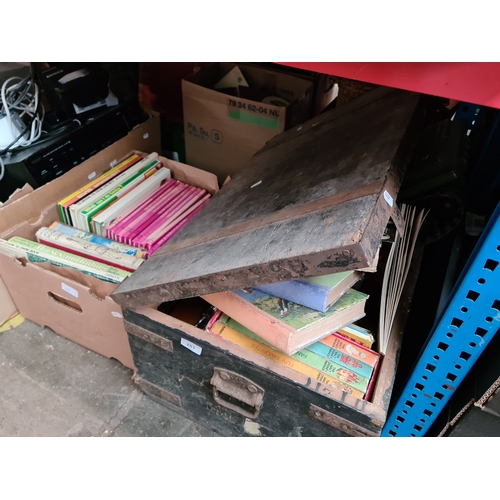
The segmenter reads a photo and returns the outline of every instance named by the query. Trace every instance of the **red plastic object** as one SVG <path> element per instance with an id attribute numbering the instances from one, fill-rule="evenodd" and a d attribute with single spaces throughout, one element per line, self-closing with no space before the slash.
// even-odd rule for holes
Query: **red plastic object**
<path id="1" fill-rule="evenodd" d="M 361 63 L 357 62 L 303 62 L 301 63 L 277 63 L 288 66 L 325 74 L 427 94 L 500 109 L 500 63 L 494 62 L 378 62 Z"/>

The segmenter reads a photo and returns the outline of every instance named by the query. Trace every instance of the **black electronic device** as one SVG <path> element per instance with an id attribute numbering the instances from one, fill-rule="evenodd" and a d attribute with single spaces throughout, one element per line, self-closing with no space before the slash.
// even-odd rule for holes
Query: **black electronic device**
<path id="1" fill-rule="evenodd" d="M 128 134 L 130 130 L 147 119 L 149 115 L 136 103 L 129 102 L 105 109 L 89 117 L 78 126 L 55 138 L 24 149 L 15 150 L 14 154 L 4 157 L 5 171 L 4 177 L 0 182 L 0 201 L 4 202 L 17 189 L 29 184 L 35 189 L 60 176 L 97 153 Z"/>

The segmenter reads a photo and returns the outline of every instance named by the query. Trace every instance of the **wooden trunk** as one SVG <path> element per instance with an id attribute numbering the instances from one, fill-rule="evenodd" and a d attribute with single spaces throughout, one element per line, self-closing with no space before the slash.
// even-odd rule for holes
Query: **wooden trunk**
<path id="1" fill-rule="evenodd" d="M 385 422 L 391 398 L 404 329 L 420 264 L 420 253 L 414 259 L 393 328 L 389 349 L 383 358 L 372 397 L 369 401 L 357 398 L 340 390 L 311 379 L 269 359 L 253 353 L 226 340 L 166 314 L 152 307 L 139 307 L 135 311 L 124 309 L 124 318 L 136 369 L 134 380 L 143 391 L 158 402 L 224 436 L 379 436 Z"/>
<path id="2" fill-rule="evenodd" d="M 274 138 L 246 164 L 243 170 L 221 189 L 204 209 L 180 232 L 160 249 L 113 293 L 113 299 L 121 305 L 130 308 L 263 284 L 368 267 L 372 265 L 388 221 L 396 208 L 395 202 L 403 175 L 414 145 L 414 127 L 418 120 L 419 96 L 409 92 L 380 88 Z"/>

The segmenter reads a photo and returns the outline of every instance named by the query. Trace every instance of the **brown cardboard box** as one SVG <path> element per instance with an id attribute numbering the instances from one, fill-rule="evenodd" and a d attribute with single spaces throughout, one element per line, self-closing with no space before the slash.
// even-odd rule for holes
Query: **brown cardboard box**
<path id="1" fill-rule="evenodd" d="M 0 326 L 10 319 L 18 312 L 16 307 L 9 293 L 7 288 L 0 277 Z M 5 206 L 33 191 L 33 188 L 27 184 L 21 189 L 16 190 L 6 202 L 1 206 L 5 207 Z"/>
<path id="2" fill-rule="evenodd" d="M 0 272 L 20 313 L 26 318 L 38 324 L 50 327 L 57 333 L 85 347 L 109 358 L 114 358 L 129 368 L 134 369 L 133 360 L 123 323 L 122 310 L 109 296 L 118 285 L 105 282 L 72 269 L 63 268 L 46 263 L 24 263 L 12 257 L 0 254 Z M 81 186 L 88 177 L 88 173 L 97 169 L 98 176 L 105 169 L 99 171 L 98 166 L 102 164 L 94 157 L 76 168 L 80 172 L 69 182 L 66 178 L 67 174 L 49 184 L 58 183 L 60 189 L 50 189 L 51 196 L 40 199 L 39 216 L 8 229 L 0 223 L 0 237 L 7 239 L 13 236 L 19 236 L 34 240 L 36 231 L 41 227 L 49 226 L 54 220 L 58 220 L 57 201 L 61 198 L 60 193 L 70 192 Z M 203 188 L 213 195 L 219 190 L 216 175 L 160 157 L 172 173 L 172 177 L 183 182 Z M 19 200 L 21 211 L 28 203 L 30 196 Z M 151 148 L 144 148 L 148 153 L 158 149 L 156 144 Z M 128 156 L 130 152 L 119 158 Z"/>
<path id="3" fill-rule="evenodd" d="M 271 138 L 289 128 L 302 123 L 310 117 L 313 82 L 296 76 L 251 65 L 228 63 L 215 63 L 183 79 L 182 86 L 185 139 L 187 163 L 194 166 L 216 174 L 221 184 L 226 177 L 236 174 L 253 155 Z M 250 87 L 239 87 L 238 95 L 232 95 L 213 89 L 213 86 L 235 66 L 239 67 Z M 270 95 L 288 101 L 288 106 L 280 106 L 261 102 Z"/>
<path id="4" fill-rule="evenodd" d="M 46 264 L 23 263 L 0 253 L 0 274 L 2 281 L 0 285 L 0 321 L 5 316 L 14 314 L 17 309 L 26 318 L 38 324 L 50 327 L 57 333 L 104 356 L 116 359 L 129 368 L 133 368 L 133 362 L 119 306 L 109 296 L 116 286 L 78 272 Z M 139 150 L 147 152 L 161 151 L 160 124 L 160 114 L 151 112 L 151 118 L 139 125 L 126 136 L 57 179 L 33 191 L 28 185 L 0 208 L 0 237 L 5 238 L 18 235 L 33 239 L 37 229 L 59 219 L 55 205 L 64 195 L 77 189 L 115 164 L 131 150 Z"/>

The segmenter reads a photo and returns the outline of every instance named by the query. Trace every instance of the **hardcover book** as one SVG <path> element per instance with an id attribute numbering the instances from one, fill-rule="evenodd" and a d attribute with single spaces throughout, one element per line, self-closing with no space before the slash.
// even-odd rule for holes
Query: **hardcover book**
<path id="1" fill-rule="evenodd" d="M 8 241 L 2 240 L 0 248 L 3 252 L 14 256 L 27 258 L 31 262 L 47 262 L 57 266 L 69 267 L 102 280 L 114 283 L 121 283 L 125 278 L 129 277 L 132 273 L 104 264 L 57 249 L 19 237 L 12 237 Z"/>
<path id="2" fill-rule="evenodd" d="M 101 263 L 110 265 L 126 271 L 133 272 L 144 262 L 144 259 L 138 257 L 114 250 L 108 246 L 103 246 L 84 239 L 78 238 L 43 227 L 36 232 L 36 237 L 39 243 L 68 252 L 75 255 L 88 258 Z"/>
<path id="3" fill-rule="evenodd" d="M 73 204 L 82 199 L 112 179 L 117 176 L 142 159 L 142 157 L 136 154 L 133 154 L 122 162 L 91 181 L 87 184 L 62 200 L 58 202 L 58 210 L 62 222 L 67 224 L 71 223 L 69 212 L 69 207 Z"/>
<path id="4" fill-rule="evenodd" d="M 347 272 L 336 273 L 318 277 L 307 278 L 264 285 L 253 287 L 264 293 L 272 295 L 322 312 L 326 312 L 336 300 L 337 300 L 363 276 L 363 272 L 353 271 L 345 271 Z"/>
<path id="5" fill-rule="evenodd" d="M 74 238 L 78 238 L 98 245 L 107 247 L 113 250 L 132 256 L 139 258 L 145 258 L 146 254 L 144 250 L 117 242 L 110 239 L 98 236 L 91 233 L 80 230 L 73 227 L 62 224 L 58 222 L 55 222 L 48 228 L 54 231 L 70 236 Z"/>
<path id="6" fill-rule="evenodd" d="M 245 335 L 219 321 L 215 321 L 208 329 L 209 332 L 224 338 L 248 350 L 305 375 L 322 383 L 335 387 L 360 399 L 363 397 L 363 392 L 335 378 L 296 359 L 280 352 L 273 348 L 255 339 Z"/>
<path id="7" fill-rule="evenodd" d="M 356 290 L 350 289 L 325 313 L 320 312 L 255 290 L 247 292 L 240 290 L 203 295 L 202 298 L 234 319 L 276 348 L 286 354 L 291 355 L 346 325 L 351 323 L 365 316 L 365 305 L 368 295 Z"/>
<path id="8" fill-rule="evenodd" d="M 166 180 L 170 178 L 170 171 L 166 168 L 160 168 L 149 177 L 128 192 L 120 199 L 116 201 L 93 217 L 91 221 L 92 232 L 103 237 L 106 233 L 106 229 L 122 215 L 130 212 L 150 197 L 153 193 L 159 189 Z"/>
<path id="9" fill-rule="evenodd" d="M 346 339 L 354 342 L 369 349 L 374 345 L 375 339 L 372 333 L 367 329 L 363 328 L 358 325 L 354 324 L 349 324 L 339 329 L 336 333 L 346 338 Z"/>
<path id="10" fill-rule="evenodd" d="M 341 334 L 336 332 L 321 340 L 320 342 L 325 345 L 343 353 L 372 367 L 376 367 L 380 360 L 380 354 L 353 341 L 350 341 Z"/>
<path id="11" fill-rule="evenodd" d="M 341 377 L 348 377 L 355 382 L 354 386 L 363 392 L 366 392 L 370 378 L 374 371 L 373 367 L 319 342 L 315 342 L 306 348 L 295 353 L 291 357 L 336 378 L 340 381 Z M 225 314 L 221 314 L 218 318 L 217 321 L 237 331 L 242 334 L 271 347 L 273 347 L 256 334 Z M 348 372 L 353 372 L 359 376 L 357 377 Z M 335 376 L 338 371 L 341 376 Z"/>
<path id="12" fill-rule="evenodd" d="M 91 227 L 90 223 L 93 217 L 113 203 L 125 195 L 136 186 L 162 168 L 162 163 L 155 160 L 147 165 L 142 169 L 124 181 L 119 185 L 107 192 L 99 199 L 90 205 L 85 207 L 79 214 L 80 228 L 86 231 L 91 231 Z"/>
<path id="13" fill-rule="evenodd" d="M 327 359 L 352 371 L 357 374 L 368 379 L 371 377 L 373 371 L 373 367 L 347 354 L 337 350 L 325 344 L 320 341 L 310 345 L 305 350 Z"/>
<path id="14" fill-rule="evenodd" d="M 151 154 L 141 159 L 111 179 L 108 179 L 97 188 L 79 200 L 74 203 L 72 203 L 68 210 L 70 219 L 68 221 L 69 224 L 80 229 L 86 230 L 81 219 L 80 212 L 90 205 L 101 198 L 105 194 L 139 172 L 152 162 L 158 160 L 158 153 L 151 153 Z"/>

